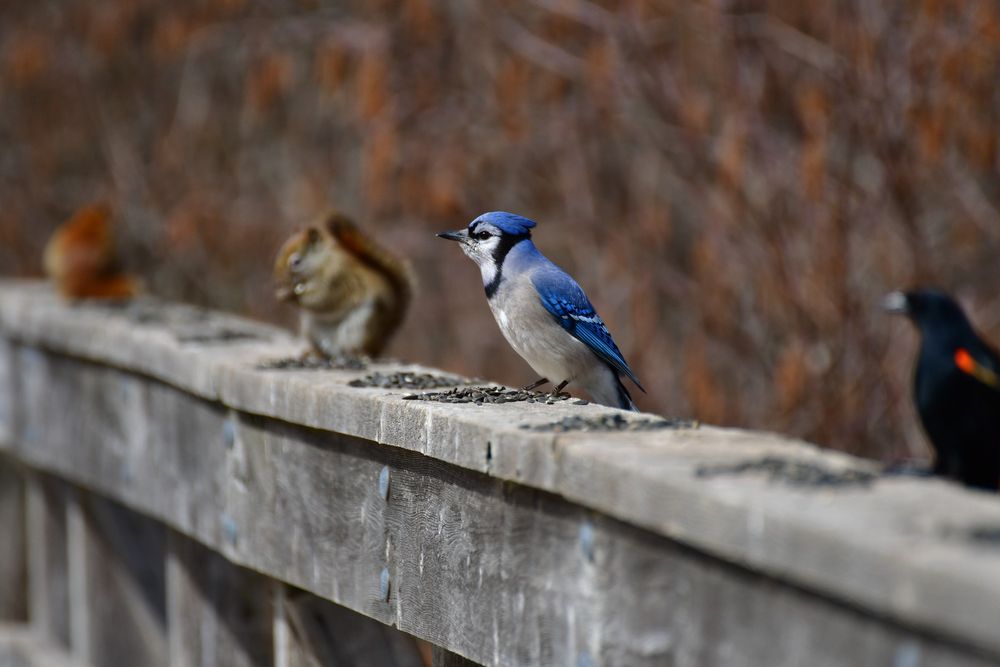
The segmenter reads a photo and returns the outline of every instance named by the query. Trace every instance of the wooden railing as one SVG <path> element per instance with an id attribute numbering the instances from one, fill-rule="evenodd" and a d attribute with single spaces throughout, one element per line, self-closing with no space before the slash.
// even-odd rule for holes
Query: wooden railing
<path id="1" fill-rule="evenodd" d="M 515 393 L 476 389 L 440 372 L 394 362 L 358 368 L 302 368 L 299 344 L 284 331 L 218 313 L 147 299 L 125 306 L 61 303 L 40 283 L 0 283 L 0 577 L 0 664 L 105 665 L 419 665 L 416 637 L 434 646 L 436 664 L 537 665 L 989 665 L 1000 661 L 1000 500 L 934 479 L 880 477 L 875 465 L 782 437 L 624 413 L 580 401 L 527 402 Z"/>

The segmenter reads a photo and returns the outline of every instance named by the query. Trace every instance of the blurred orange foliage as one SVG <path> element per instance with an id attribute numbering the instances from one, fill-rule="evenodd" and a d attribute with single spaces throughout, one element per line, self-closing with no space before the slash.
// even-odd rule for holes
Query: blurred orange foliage
<path id="1" fill-rule="evenodd" d="M 387 245 L 413 259 L 422 289 L 393 352 L 402 357 L 516 384 L 531 380 L 529 369 L 507 348 L 488 312 L 474 266 L 431 233 L 460 226 L 484 210 L 509 209 L 539 220 L 536 243 L 581 281 L 648 389 L 641 407 L 726 424 L 785 431 L 833 447 L 887 459 L 924 455 L 925 448 L 908 396 L 915 334 L 878 311 L 879 296 L 893 288 L 930 282 L 956 292 L 986 335 L 1000 341 L 1000 150 L 1000 6 L 992 0 L 767 0 L 721 3 L 668 0 L 547 0 L 479 4 L 413 0 L 351 0 L 329 9 L 307 0 L 65 1 L 56 6 L 9 2 L 0 9 L 0 200 L 0 265 L 12 274 L 37 274 L 45 238 L 78 207 L 98 195 L 112 198 L 127 255 L 155 292 L 289 323 L 291 314 L 272 300 L 268 268 L 282 237 L 332 204 L 356 216 Z"/>

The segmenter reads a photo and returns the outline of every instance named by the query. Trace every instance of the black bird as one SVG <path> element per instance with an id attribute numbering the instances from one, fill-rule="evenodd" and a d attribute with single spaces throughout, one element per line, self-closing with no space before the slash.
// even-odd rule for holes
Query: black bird
<path id="1" fill-rule="evenodd" d="M 906 315 L 920 331 L 921 345 L 914 375 L 914 400 L 924 428 L 936 452 L 934 472 L 972 487 L 997 491 L 1000 486 L 1000 354 L 978 336 L 957 302 L 945 293 L 933 289 L 891 293 L 885 298 L 884 307 L 890 312 Z"/>

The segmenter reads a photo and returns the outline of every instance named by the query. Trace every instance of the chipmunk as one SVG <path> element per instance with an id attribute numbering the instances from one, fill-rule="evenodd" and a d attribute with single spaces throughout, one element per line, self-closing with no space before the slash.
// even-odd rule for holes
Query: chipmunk
<path id="1" fill-rule="evenodd" d="M 99 202 L 82 207 L 65 223 L 56 230 L 46 245 L 43 258 L 46 274 L 53 280 L 59 293 L 70 299 L 96 298 L 101 299 L 129 299 L 139 292 L 139 280 L 124 272 L 119 262 L 114 233 L 111 222 L 111 210 L 107 203 Z"/>
<path id="2" fill-rule="evenodd" d="M 380 354 L 402 321 L 411 296 L 413 282 L 408 266 L 378 245 L 345 216 L 335 212 L 327 215 L 322 223 L 313 225 L 289 238 L 279 251 L 274 268 L 278 300 L 294 302 L 301 310 L 301 333 L 310 343 L 314 352 L 323 357 L 364 354 L 372 357 Z"/>

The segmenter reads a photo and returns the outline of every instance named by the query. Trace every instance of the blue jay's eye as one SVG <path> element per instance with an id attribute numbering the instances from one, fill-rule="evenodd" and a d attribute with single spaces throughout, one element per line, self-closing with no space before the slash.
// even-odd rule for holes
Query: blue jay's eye
<path id="1" fill-rule="evenodd" d="M 481 231 L 472 235 L 478 240 L 485 240 L 490 238 L 491 234 L 486 231 Z"/>

